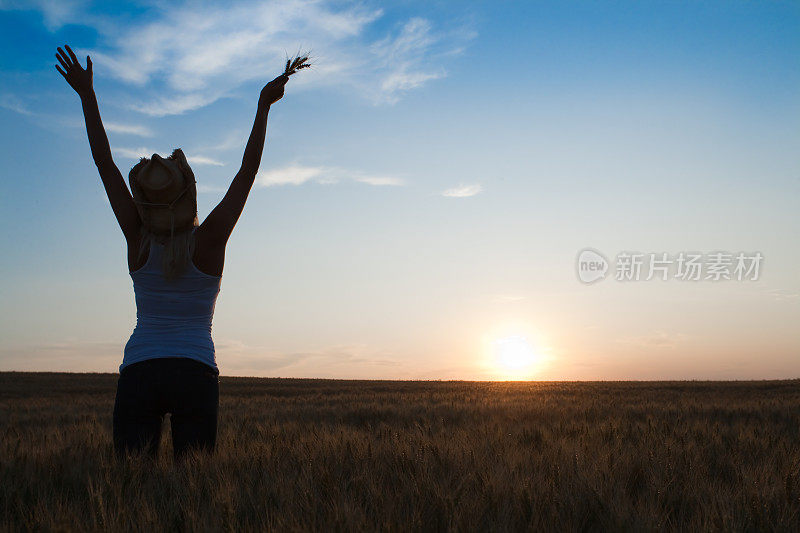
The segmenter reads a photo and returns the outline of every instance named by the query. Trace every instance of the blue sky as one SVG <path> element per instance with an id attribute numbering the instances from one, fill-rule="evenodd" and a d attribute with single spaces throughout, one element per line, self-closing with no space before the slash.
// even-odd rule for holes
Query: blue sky
<path id="1" fill-rule="evenodd" d="M 292 77 L 284 98 L 271 109 L 259 177 L 229 244 L 213 330 L 222 374 L 405 379 L 700 379 L 797 377 L 800 373 L 800 297 L 797 200 L 800 189 L 800 4 L 788 2 L 284 2 L 176 3 L 2 2 L 0 41 L 7 52 L 0 60 L 1 178 L 2 253 L 0 369 L 115 371 L 136 319 L 123 239 L 91 158 L 78 99 L 55 69 L 55 48 L 68 42 L 82 61 L 91 54 L 98 101 L 116 162 L 125 177 L 139 156 L 184 149 L 198 179 L 200 220 L 218 203 L 239 166 L 262 85 L 278 74 L 286 52 L 311 48 L 316 67 Z M 575 276 L 575 256 L 589 246 L 612 258 L 622 250 L 676 254 L 682 251 L 762 252 L 762 274 L 756 281 L 615 281 L 584 285 Z M 521 370 L 498 364 L 498 340 L 523 337 L 536 362 Z"/>

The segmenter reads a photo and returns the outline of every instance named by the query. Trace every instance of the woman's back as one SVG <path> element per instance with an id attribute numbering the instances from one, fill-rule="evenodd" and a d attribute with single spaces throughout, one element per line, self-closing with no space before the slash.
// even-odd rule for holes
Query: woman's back
<path id="1" fill-rule="evenodd" d="M 137 321 L 135 329 L 125 347 L 123 360 L 120 370 L 133 363 L 153 358 L 166 357 L 187 357 L 200 361 L 217 370 L 214 347 L 211 332 L 216 300 L 221 288 L 221 276 L 214 276 L 200 271 L 190 259 L 185 271 L 174 281 L 167 281 L 161 268 L 161 260 L 164 249 L 163 245 L 152 242 L 146 263 L 139 269 L 130 273 L 133 282 L 137 311 Z"/>
<path id="2" fill-rule="evenodd" d="M 203 273 L 218 277 L 222 276 L 224 267 L 227 239 L 214 238 L 209 235 L 215 229 L 209 226 L 209 216 L 203 224 L 193 228 L 195 244 L 194 254 L 192 258 L 195 267 Z M 128 239 L 128 268 L 130 273 L 141 269 L 150 257 L 140 257 L 140 248 L 141 230 L 137 230 L 135 238 Z M 159 239 L 158 235 L 153 237 Z"/>

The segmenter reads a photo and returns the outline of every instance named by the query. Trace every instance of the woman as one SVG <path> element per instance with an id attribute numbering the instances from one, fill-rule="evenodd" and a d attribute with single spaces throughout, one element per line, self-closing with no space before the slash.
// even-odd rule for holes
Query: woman
<path id="1" fill-rule="evenodd" d="M 261 90 L 255 119 L 240 168 L 224 197 L 202 223 L 198 224 L 194 176 L 181 150 L 177 148 L 167 159 L 154 154 L 151 159 L 142 158 L 129 174 L 130 192 L 113 160 L 93 89 L 91 58 L 87 56 L 84 70 L 69 46 L 65 45 L 66 53 L 59 46 L 56 56 L 60 64 L 55 66 L 81 99 L 91 152 L 117 220 L 127 241 L 129 273 L 133 280 L 137 309 L 137 324 L 126 346 L 117 387 L 113 418 L 113 440 L 117 455 L 143 450 L 154 457 L 157 453 L 164 414 L 170 413 L 174 457 L 179 460 L 190 449 L 213 450 L 216 442 L 219 381 L 211 330 L 214 307 L 220 287 L 227 241 L 242 211 L 258 170 L 265 140 L 267 116 L 271 105 L 282 97 L 288 77 L 285 73 L 270 82 Z"/>

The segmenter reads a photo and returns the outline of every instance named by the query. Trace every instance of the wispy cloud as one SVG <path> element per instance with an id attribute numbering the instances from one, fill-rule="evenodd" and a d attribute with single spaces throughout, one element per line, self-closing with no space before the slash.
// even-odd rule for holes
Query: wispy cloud
<path id="1" fill-rule="evenodd" d="M 216 193 L 225 192 L 226 190 L 225 188 L 218 186 L 209 185 L 202 183 L 197 183 L 196 187 L 198 193 Z"/>
<path id="2" fill-rule="evenodd" d="M 122 147 L 114 147 L 113 150 L 114 154 L 117 154 L 125 158 L 132 159 L 138 159 L 142 157 L 150 157 L 154 152 L 145 147 L 132 148 Z"/>
<path id="3" fill-rule="evenodd" d="M 659 348 L 670 349 L 675 348 L 677 344 L 687 339 L 687 335 L 675 332 L 670 333 L 662 331 L 651 334 L 639 336 L 624 337 L 616 340 L 619 343 L 631 345 L 647 348 Z"/>
<path id="4" fill-rule="evenodd" d="M 396 35 L 390 35 L 372 45 L 371 50 L 381 69 L 379 90 L 372 97 L 378 101 L 384 100 L 391 103 L 396 102 L 402 92 L 422 86 L 425 82 L 446 76 L 446 71 L 440 66 L 431 66 L 426 60 L 426 56 L 442 37 L 434 33 L 431 23 L 426 19 L 415 17 L 405 23 Z"/>
<path id="5" fill-rule="evenodd" d="M 36 10 L 41 13 L 45 27 L 51 32 L 55 31 L 64 25 L 70 23 L 75 20 L 75 15 L 84 7 L 87 2 L 83 0 L 61 0 L 57 1 L 47 0 L 2 0 L 0 3 L 0 10 Z"/>
<path id="6" fill-rule="evenodd" d="M 794 301 L 800 299 L 800 291 L 793 289 L 776 289 L 764 289 L 764 293 L 771 297 L 773 299 L 777 301 Z"/>
<path id="7" fill-rule="evenodd" d="M 404 180 L 397 178 L 389 177 L 356 175 L 353 178 L 354 180 L 359 182 L 364 183 L 375 186 L 401 186 L 405 184 Z"/>
<path id="8" fill-rule="evenodd" d="M 221 140 L 213 144 L 197 146 L 197 150 L 204 153 L 208 152 L 225 151 L 235 149 L 239 150 L 243 153 L 247 140 L 249 132 L 242 129 L 235 129 L 224 135 Z"/>
<path id="9" fill-rule="evenodd" d="M 239 340 L 222 338 L 214 340 L 221 372 L 226 375 L 273 376 L 277 375 L 296 377 L 374 378 L 384 375 L 387 371 L 402 374 L 406 365 L 389 352 L 358 343 L 324 346 L 302 351 L 280 352 L 269 346 L 247 344 Z M 0 371 L 14 370 L 20 371 L 116 372 L 122 360 L 121 341 L 86 341 L 72 338 L 60 341 L 0 346 Z"/>
<path id="10" fill-rule="evenodd" d="M 251 345 L 239 340 L 227 339 L 220 339 L 214 343 L 217 348 L 219 360 L 225 360 L 224 370 L 227 375 L 263 375 L 293 377 L 346 377 L 366 378 L 391 372 L 400 374 L 405 372 L 405 364 L 394 358 L 394 354 L 362 344 L 347 344 L 328 346 L 309 350 L 292 352 L 279 352 L 268 346 Z M 358 369 L 354 373 L 353 366 Z"/>
<path id="11" fill-rule="evenodd" d="M 35 114 L 22 102 L 22 100 L 15 95 L 11 94 L 2 94 L 0 97 L 0 107 L 25 115 L 31 115 Z"/>
<path id="12" fill-rule="evenodd" d="M 405 93 L 446 75 L 442 64 L 461 51 L 476 34 L 468 28 L 442 26 L 419 16 L 384 25 L 385 30 L 374 30 L 374 23 L 385 16 L 382 9 L 359 4 L 343 4 L 330 0 L 281 0 L 268 3 L 244 0 L 221 4 L 187 2 L 154 4 L 134 18 L 96 15 L 79 3 L 54 3 L 41 1 L 25 7 L 40 10 L 51 31 L 65 24 L 91 25 L 101 36 L 95 49 L 76 49 L 78 57 L 92 56 L 96 76 L 113 76 L 124 84 L 137 88 L 127 104 L 130 108 L 152 116 L 179 114 L 206 106 L 223 97 L 233 96 L 238 88 L 250 81 L 266 82 L 278 72 L 287 52 L 310 48 L 316 61 L 313 68 L 292 79 L 293 88 L 329 86 L 345 87 L 375 103 L 394 103 Z"/>
<path id="13" fill-rule="evenodd" d="M 113 149 L 114 153 L 129 159 L 138 159 L 142 157 L 150 157 L 154 153 L 158 153 L 158 151 L 149 149 L 146 147 L 131 148 L 123 147 L 117 147 Z M 190 154 L 185 151 L 184 150 L 187 160 L 190 164 L 201 165 L 224 166 L 224 163 L 215 159 L 206 156 Z M 167 156 L 172 151 L 165 152 Z"/>
<path id="14" fill-rule="evenodd" d="M 200 155 L 191 155 L 185 154 L 188 162 L 191 164 L 202 165 L 221 166 L 225 166 L 225 163 L 209 157 Z"/>
<path id="15" fill-rule="evenodd" d="M 467 185 L 462 185 L 442 191 L 441 195 L 446 197 L 461 198 L 475 196 L 484 190 L 480 184 L 471 184 Z"/>
<path id="16" fill-rule="evenodd" d="M 222 92 L 211 92 L 206 94 L 195 93 L 185 94 L 175 94 L 167 96 L 158 96 L 146 101 L 134 102 L 129 105 L 131 109 L 147 115 L 159 117 L 161 116 L 181 114 L 190 111 L 201 108 L 212 103 L 224 95 Z"/>
<path id="17" fill-rule="evenodd" d="M 33 371 L 113 372 L 117 371 L 121 361 L 119 341 L 87 341 L 76 339 L 66 339 L 62 341 L 48 342 L 39 342 L 28 344 L 7 345 L 0 346 L 0 370 Z"/>
<path id="18" fill-rule="evenodd" d="M 309 167 L 303 166 L 292 165 L 277 169 L 259 172 L 256 179 L 256 184 L 265 187 L 284 185 L 299 185 L 310 181 L 314 181 L 320 183 L 330 183 L 325 167 Z"/>
<path id="19" fill-rule="evenodd" d="M 130 124 L 125 124 L 113 122 L 104 122 L 105 129 L 110 132 L 124 134 L 135 135 L 145 137 L 153 137 L 153 132 L 145 126 Z M 83 121 L 81 121 L 81 126 L 83 126 Z"/>
<path id="20" fill-rule="evenodd" d="M 332 184 L 342 181 L 351 180 L 375 186 L 399 186 L 404 185 L 404 181 L 399 178 L 383 176 L 367 175 L 357 171 L 351 171 L 335 167 L 317 166 L 305 166 L 293 164 L 281 168 L 264 171 L 260 171 L 256 179 L 256 184 L 263 187 L 268 187 L 286 185 L 299 185 L 310 182 L 322 184 Z"/>

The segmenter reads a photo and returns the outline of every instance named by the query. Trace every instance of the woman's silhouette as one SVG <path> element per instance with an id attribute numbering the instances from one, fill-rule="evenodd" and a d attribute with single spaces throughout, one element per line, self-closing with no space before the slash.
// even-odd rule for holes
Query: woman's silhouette
<path id="1" fill-rule="evenodd" d="M 65 52 L 59 47 L 56 56 L 62 68 L 55 66 L 81 98 L 91 152 L 117 220 L 127 241 L 129 273 L 133 280 L 137 309 L 137 324 L 126 346 L 117 387 L 113 418 L 113 442 L 117 454 L 124 457 L 128 451 L 145 451 L 153 457 L 157 453 L 163 419 L 170 412 L 174 455 L 178 460 L 190 449 L 213 450 L 216 442 L 219 383 L 211 330 L 211 323 L 222 276 L 226 243 L 242 211 L 258 170 L 265 140 L 267 118 L 270 106 L 283 96 L 288 74 L 279 75 L 261 90 L 255 119 L 240 168 L 224 197 L 200 225 L 197 218 L 195 178 L 182 151 L 178 148 L 168 157 L 142 158 L 129 174 L 130 192 L 113 160 L 93 89 L 91 58 L 87 56 L 84 70 L 68 45 Z"/>

